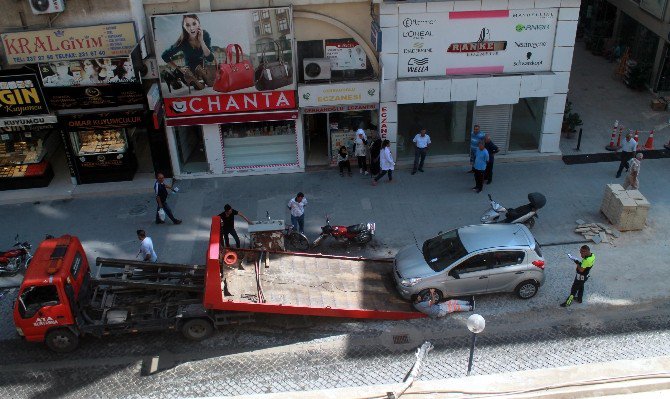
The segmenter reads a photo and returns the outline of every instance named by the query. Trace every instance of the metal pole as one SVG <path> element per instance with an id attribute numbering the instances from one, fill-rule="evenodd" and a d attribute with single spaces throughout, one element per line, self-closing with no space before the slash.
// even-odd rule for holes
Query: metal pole
<path id="1" fill-rule="evenodd" d="M 575 150 L 578 151 L 580 151 L 580 147 L 582 136 L 583 129 L 581 127 L 579 132 L 577 146 Z"/>
<path id="2" fill-rule="evenodd" d="M 469 362 L 468 365 L 467 376 L 469 376 L 471 372 L 475 347 L 475 346 L 477 335 L 478 334 L 474 333 L 472 335 L 472 340 L 470 350 Z"/>

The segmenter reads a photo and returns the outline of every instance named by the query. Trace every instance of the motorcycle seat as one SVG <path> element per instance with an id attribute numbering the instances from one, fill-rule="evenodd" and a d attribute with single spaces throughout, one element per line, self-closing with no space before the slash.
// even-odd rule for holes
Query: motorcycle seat
<path id="1" fill-rule="evenodd" d="M 526 204 L 528 205 L 524 205 L 517 208 L 509 208 L 507 211 L 506 218 L 505 222 L 508 223 L 521 217 L 533 211 L 534 207 L 530 204 Z"/>
<path id="2" fill-rule="evenodd" d="M 353 233 L 359 233 L 363 231 L 367 230 L 367 225 L 363 223 L 359 223 L 361 224 L 352 225 L 347 227 L 347 231 Z"/>

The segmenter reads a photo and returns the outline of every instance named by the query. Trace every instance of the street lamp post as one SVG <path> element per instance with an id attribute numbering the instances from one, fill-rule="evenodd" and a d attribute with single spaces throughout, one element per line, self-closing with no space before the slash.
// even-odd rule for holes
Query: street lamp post
<path id="1" fill-rule="evenodd" d="M 480 314 L 474 314 L 469 317 L 467 321 L 467 325 L 468 329 L 472 332 L 472 338 L 470 350 L 469 360 L 467 372 L 467 376 L 469 376 L 471 372 L 474 352 L 477 335 L 483 331 L 485 327 L 485 320 Z"/>

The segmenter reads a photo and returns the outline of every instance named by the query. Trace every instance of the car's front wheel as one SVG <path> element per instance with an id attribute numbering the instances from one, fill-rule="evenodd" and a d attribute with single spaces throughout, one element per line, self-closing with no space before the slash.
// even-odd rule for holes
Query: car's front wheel
<path id="1" fill-rule="evenodd" d="M 518 297 L 522 299 L 529 299 L 536 295 L 539 289 L 539 284 L 533 280 L 526 280 L 521 283 L 515 288 L 515 292 Z"/>

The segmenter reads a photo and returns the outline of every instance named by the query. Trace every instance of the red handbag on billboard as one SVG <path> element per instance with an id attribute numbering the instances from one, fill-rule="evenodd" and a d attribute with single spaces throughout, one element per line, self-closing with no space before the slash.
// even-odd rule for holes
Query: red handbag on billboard
<path id="1" fill-rule="evenodd" d="M 254 70 L 250 60 L 244 59 L 244 55 L 240 44 L 229 44 L 226 48 L 226 62 L 219 65 L 215 82 L 212 88 L 216 91 L 225 93 L 254 86 Z M 233 51 L 235 51 L 235 57 L 233 60 Z"/>

